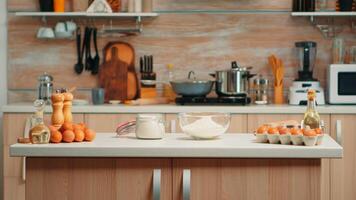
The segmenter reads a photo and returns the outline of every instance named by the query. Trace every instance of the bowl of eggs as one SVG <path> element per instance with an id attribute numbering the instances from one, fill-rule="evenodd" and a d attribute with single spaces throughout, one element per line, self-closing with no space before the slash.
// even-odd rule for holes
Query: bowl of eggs
<path id="1" fill-rule="evenodd" d="M 256 142 L 261 143 L 279 144 L 288 145 L 298 145 L 313 146 L 321 144 L 324 136 L 324 132 L 322 128 L 311 129 L 311 128 L 307 126 L 304 128 L 300 128 L 299 126 L 277 125 L 279 126 L 274 125 L 266 124 L 259 127 L 255 132 Z"/>

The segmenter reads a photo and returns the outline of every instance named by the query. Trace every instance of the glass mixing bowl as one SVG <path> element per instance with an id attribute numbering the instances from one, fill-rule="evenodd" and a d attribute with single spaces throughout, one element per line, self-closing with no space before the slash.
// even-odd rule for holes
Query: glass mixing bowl
<path id="1" fill-rule="evenodd" d="M 217 137 L 225 133 L 229 127 L 230 123 L 230 114 L 226 113 L 179 113 L 179 123 L 181 128 L 184 133 L 196 139 L 212 139 Z"/>

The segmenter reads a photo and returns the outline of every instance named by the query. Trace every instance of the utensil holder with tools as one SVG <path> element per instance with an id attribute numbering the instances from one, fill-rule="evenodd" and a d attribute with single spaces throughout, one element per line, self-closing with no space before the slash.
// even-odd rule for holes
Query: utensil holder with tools
<path id="1" fill-rule="evenodd" d="M 284 103 L 283 88 L 284 70 L 284 65 L 281 59 L 278 58 L 274 55 L 272 55 L 268 57 L 269 65 L 270 65 L 275 79 L 274 82 L 274 103 L 277 104 L 282 104 Z"/>

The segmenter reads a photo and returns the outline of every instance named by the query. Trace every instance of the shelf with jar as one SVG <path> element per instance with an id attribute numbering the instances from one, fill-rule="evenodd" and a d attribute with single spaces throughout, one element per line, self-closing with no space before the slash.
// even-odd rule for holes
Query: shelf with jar
<path id="1" fill-rule="evenodd" d="M 13 12 L 16 17 L 40 17 L 47 28 L 47 18 L 58 18 L 60 24 L 63 20 L 63 18 L 68 19 L 72 22 L 81 19 L 82 24 L 86 22 L 90 25 L 92 25 L 94 19 L 100 18 L 109 20 L 110 22 L 109 26 L 112 27 L 112 20 L 132 18 L 135 19 L 135 28 L 126 28 L 114 29 L 121 33 L 127 32 L 127 34 L 138 33 L 142 33 L 142 18 L 152 18 L 160 15 L 157 13 L 153 12 L 153 7 L 152 0 L 80 0 L 70 1 L 71 5 L 67 5 L 69 1 L 59 0 L 39 0 L 39 11 L 25 11 Z M 58 37 L 60 38 L 68 38 L 73 39 L 73 33 L 69 37 Z M 113 32 L 113 27 L 109 30 Z M 103 28 L 106 24 L 102 24 Z M 56 37 L 50 37 L 53 38 L 58 38 Z"/>
<path id="2" fill-rule="evenodd" d="M 320 30 L 324 37 L 329 38 L 333 38 L 337 36 L 343 30 L 344 26 L 350 23 L 353 30 L 355 26 L 356 16 L 356 0 L 336 0 L 335 3 L 325 0 L 293 0 L 291 16 L 294 17 L 309 17 L 312 24 L 313 25 Z"/>

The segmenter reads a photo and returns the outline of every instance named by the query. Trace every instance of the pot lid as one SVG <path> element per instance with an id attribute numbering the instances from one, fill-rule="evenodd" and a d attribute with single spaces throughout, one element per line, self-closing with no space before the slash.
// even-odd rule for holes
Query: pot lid
<path id="1" fill-rule="evenodd" d="M 53 77 L 45 72 L 43 75 L 39 76 L 38 80 L 41 82 L 44 82 L 48 83 L 53 81 Z"/>
<path id="2" fill-rule="evenodd" d="M 238 61 L 233 61 L 231 64 L 231 69 L 235 71 L 249 71 L 249 70 L 253 68 L 251 67 L 244 67 L 238 63 L 236 62 Z"/>
<path id="3" fill-rule="evenodd" d="M 187 79 L 175 80 L 170 82 L 177 83 L 206 83 L 211 82 L 211 80 L 197 79 L 195 75 L 195 72 L 194 71 L 190 71 L 188 74 L 188 75 Z"/>
<path id="4" fill-rule="evenodd" d="M 260 76 L 253 80 L 254 84 L 257 85 L 268 85 L 269 81 L 268 79 L 264 78 L 260 75 Z"/>

